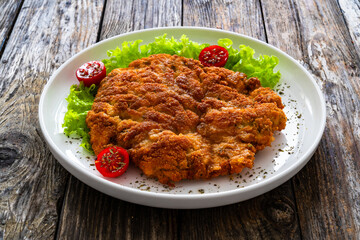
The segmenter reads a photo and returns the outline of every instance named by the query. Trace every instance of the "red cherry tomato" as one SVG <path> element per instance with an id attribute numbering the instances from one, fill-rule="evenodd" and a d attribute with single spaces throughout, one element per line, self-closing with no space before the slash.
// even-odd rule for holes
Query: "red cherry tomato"
<path id="1" fill-rule="evenodd" d="M 129 156 L 126 150 L 120 147 L 114 146 L 113 147 L 109 147 L 100 152 L 95 161 L 95 165 L 98 171 L 105 177 L 117 177 L 121 175 L 127 170 L 129 163 Z"/>
<path id="2" fill-rule="evenodd" d="M 207 67 L 212 66 L 221 67 L 225 66 L 226 63 L 229 55 L 227 50 L 223 47 L 217 45 L 213 45 L 208 47 L 207 47 L 202 50 L 199 55 L 199 59 L 202 64 Z"/>
<path id="3" fill-rule="evenodd" d="M 89 87 L 93 84 L 94 84 L 98 85 L 101 81 L 102 79 L 106 77 L 106 69 L 104 65 L 101 61 L 91 61 L 84 64 L 80 67 L 78 68 L 76 72 L 76 76 L 78 80 L 83 82 L 85 86 Z"/>

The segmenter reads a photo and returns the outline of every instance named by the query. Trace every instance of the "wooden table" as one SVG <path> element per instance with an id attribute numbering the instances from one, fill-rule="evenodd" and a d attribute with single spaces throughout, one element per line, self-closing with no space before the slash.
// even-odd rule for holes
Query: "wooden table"
<path id="1" fill-rule="evenodd" d="M 277 1 L 263 0 L 238 1 L 234 0 L 152 0 L 148 1 L 102 0 L 63 1 L 45 0 L 0 0 L 0 200 L 0 239 L 110 239 L 114 238 L 139 239 L 360 239 L 360 19 L 360 3 L 355 0 L 281 0 Z M 319 147 L 310 161 L 295 177 L 272 191 L 251 200 L 227 206 L 200 210 L 169 210 L 142 206 L 122 201 L 103 194 L 87 186 L 68 173 L 53 157 L 41 135 L 38 119 L 38 105 L 41 92 L 52 73 L 69 58 L 81 50 L 99 41 L 125 32 L 163 26 L 203 26 L 234 31 L 265 41 L 281 49 L 296 59 L 313 75 L 325 96 L 327 111 L 327 122 L 325 131 Z"/>

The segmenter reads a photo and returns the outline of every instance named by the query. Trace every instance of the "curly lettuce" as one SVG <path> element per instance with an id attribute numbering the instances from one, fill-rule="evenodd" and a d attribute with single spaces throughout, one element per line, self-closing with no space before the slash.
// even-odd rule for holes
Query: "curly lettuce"
<path id="1" fill-rule="evenodd" d="M 131 41 L 129 42 L 126 41 L 122 43 L 121 48 L 117 47 L 116 49 L 110 50 L 107 51 L 108 59 L 103 59 L 102 62 L 104 63 L 108 73 L 117 68 L 126 68 L 132 61 L 155 54 L 164 53 L 172 55 L 177 55 L 189 58 L 197 59 L 202 49 L 210 45 L 208 44 L 200 44 L 192 41 L 184 35 L 178 41 L 174 37 L 170 38 L 167 38 L 165 33 L 163 36 L 156 37 L 154 42 L 144 45 L 140 45 L 142 42 L 142 40 Z"/>
<path id="2" fill-rule="evenodd" d="M 243 45 L 239 45 L 239 50 L 232 47 L 233 42 L 229 39 L 218 39 L 218 45 L 223 47 L 227 49 L 229 53 L 229 57 L 227 62 L 224 67 L 231 70 L 245 73 L 249 77 L 256 77 L 260 80 L 262 87 L 267 87 L 274 88 L 279 81 L 281 77 L 280 71 L 274 72 L 274 69 L 279 62 L 278 58 L 275 56 L 260 55 L 258 58 L 254 58 L 255 51 L 251 47 Z"/>
<path id="3" fill-rule="evenodd" d="M 172 55 L 177 55 L 198 60 L 198 57 L 202 49 L 211 44 L 205 43 L 201 44 L 190 40 L 185 34 L 178 40 L 173 37 L 169 38 L 168 39 L 166 34 L 155 38 L 154 42 L 142 45 L 142 40 L 131 41 L 122 43 L 120 48 L 118 47 L 115 49 L 107 51 L 108 58 L 102 60 L 107 70 L 107 74 L 116 68 L 126 68 L 132 61 L 155 54 L 164 53 Z M 238 49 L 233 48 L 233 42 L 229 39 L 218 39 L 218 45 L 226 48 L 229 53 L 229 57 L 225 67 L 231 70 L 245 73 L 249 77 L 257 77 L 263 86 L 273 88 L 279 82 L 281 75 L 279 71 L 273 72 L 279 61 L 277 57 L 273 56 L 261 55 L 257 58 L 254 58 L 255 51 L 251 48 L 241 44 Z M 81 84 L 71 86 L 69 95 L 66 99 L 68 103 L 67 111 L 65 115 L 63 124 L 64 132 L 67 136 L 78 136 L 82 138 L 81 146 L 89 152 L 93 152 L 90 142 L 89 131 L 85 121 L 87 112 L 91 109 L 97 89 L 95 84 L 88 88 Z"/>
<path id="4" fill-rule="evenodd" d="M 198 60 L 198 57 L 202 49 L 210 45 L 211 44 L 205 43 L 201 44 L 190 40 L 186 35 L 182 35 L 180 39 L 178 40 L 173 37 L 169 38 L 168 39 L 166 34 L 155 38 L 155 41 L 141 46 L 142 40 L 131 41 L 122 43 L 122 47 L 107 51 L 108 58 L 102 60 L 106 67 L 108 73 L 117 68 L 126 68 L 132 61 L 155 54 L 164 53 L 172 55 L 177 55 Z M 255 51 L 250 46 L 240 45 L 238 49 L 233 48 L 233 42 L 229 39 L 218 39 L 218 45 L 226 48 L 230 54 L 225 68 L 235 71 L 244 73 L 249 77 L 257 77 L 263 86 L 273 88 L 279 81 L 281 76 L 280 71 L 274 72 L 274 69 L 279 62 L 278 58 L 275 56 L 260 55 L 258 58 L 254 58 Z"/>
<path id="5" fill-rule="evenodd" d="M 80 85 L 72 85 L 70 88 L 70 93 L 66 99 L 68 103 L 67 110 L 64 117 L 64 122 L 62 126 L 64 130 L 65 135 L 69 137 L 72 136 L 78 136 L 82 138 L 81 146 L 88 151 L 92 153 L 93 151 L 90 142 L 89 130 L 87 126 L 85 121 L 87 113 L 91 108 L 97 91 L 97 87 L 93 84 L 93 85 L 89 87 L 85 87 L 83 83 L 80 83 Z"/>

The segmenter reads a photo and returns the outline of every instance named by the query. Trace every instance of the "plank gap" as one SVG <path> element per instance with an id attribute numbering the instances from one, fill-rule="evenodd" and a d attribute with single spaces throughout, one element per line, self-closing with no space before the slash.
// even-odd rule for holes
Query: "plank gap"
<path id="1" fill-rule="evenodd" d="M 101 34 L 103 22 L 106 10 L 106 8 L 107 0 L 104 0 L 103 8 L 102 11 L 100 20 L 99 25 L 99 27 L 97 35 L 96 42 L 99 42 L 101 38 Z"/>
<path id="2" fill-rule="evenodd" d="M 186 0 L 182 0 L 181 3 L 181 16 L 180 25 L 183 26 L 184 26 L 183 22 L 184 24 L 184 1 Z"/>
<path id="3" fill-rule="evenodd" d="M 64 211 L 65 200 L 67 197 L 69 190 L 69 184 L 71 176 L 72 175 L 69 175 L 66 181 L 65 187 L 65 191 L 62 197 L 59 198 L 58 202 L 62 201 L 61 202 L 61 209 L 60 207 L 57 209 L 58 213 L 58 219 L 55 230 L 54 234 L 55 238 L 53 239 L 59 239 L 60 231 L 60 226 L 62 222 L 61 220 L 63 217 Z"/>
<path id="4" fill-rule="evenodd" d="M 290 186 L 291 184 L 291 192 L 293 196 L 294 205 L 295 211 L 295 216 L 297 220 L 299 232 L 299 235 L 300 239 L 304 239 L 303 237 L 302 228 L 301 228 L 299 212 L 297 200 L 295 192 L 294 179 L 293 177 L 290 181 L 291 182 Z"/>
<path id="5" fill-rule="evenodd" d="M 261 0 L 259 0 L 260 10 L 262 20 L 264 32 L 265 38 L 265 40 L 268 44 L 268 38 L 266 26 L 264 15 L 263 8 Z"/>
<path id="6" fill-rule="evenodd" d="M 306 51 L 306 47 L 304 46 L 305 42 L 303 34 L 302 36 L 303 31 L 301 28 L 300 10 L 296 2 L 297 1 L 289 0 L 289 3 L 292 8 L 295 12 L 295 16 L 294 16 L 296 20 L 295 23 L 295 28 L 296 28 L 299 39 L 299 45 L 301 49 L 301 53 L 305 53 Z M 302 54 L 301 58 L 304 62 L 305 63 L 309 65 L 309 61 L 305 58 L 303 54 Z"/>
<path id="7" fill-rule="evenodd" d="M 5 50 L 7 44 L 16 22 L 18 18 L 20 12 L 22 8 L 24 1 L 25 0 L 22 0 L 19 5 L 15 12 L 15 17 L 12 22 L 10 27 L 5 35 L 4 39 L 2 43 L 0 43 L 0 60 L 2 57 L 3 53 Z"/>

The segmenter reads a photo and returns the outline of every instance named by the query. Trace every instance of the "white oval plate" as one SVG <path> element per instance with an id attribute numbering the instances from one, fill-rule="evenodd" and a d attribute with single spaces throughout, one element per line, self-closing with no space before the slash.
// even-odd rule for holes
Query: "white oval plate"
<path id="1" fill-rule="evenodd" d="M 280 185 L 296 174 L 310 159 L 318 145 L 324 130 L 326 116 L 324 99 L 320 90 L 313 78 L 298 62 L 280 50 L 268 44 L 252 38 L 231 32 L 213 29 L 190 27 L 174 27 L 143 30 L 124 34 L 99 42 L 75 55 L 63 64 L 58 70 L 54 72 L 42 93 L 39 105 L 39 117 L 41 129 L 52 153 L 62 166 L 81 181 L 102 192 L 117 198 L 134 203 L 156 207 L 169 208 L 181 208 L 185 209 L 214 207 L 243 201 L 264 193 Z M 280 62 L 277 68 L 282 74 L 281 82 L 276 89 L 281 95 L 285 106 L 284 110 L 288 118 L 286 129 L 275 134 L 276 139 L 271 146 L 256 154 L 254 168 L 245 170 L 240 174 L 220 177 L 208 180 L 185 180 L 177 183 L 175 188 L 170 188 L 144 176 L 135 166 L 131 165 L 126 173 L 119 178 L 111 179 L 102 177 L 93 166 L 95 157 L 88 154 L 79 147 L 79 140 L 67 138 L 63 133 L 62 125 L 67 103 L 65 99 L 69 93 L 70 85 L 78 83 L 74 74 L 77 67 L 88 61 L 106 59 L 106 51 L 121 46 L 121 42 L 143 39 L 143 44 L 153 42 L 155 37 L 165 34 L 169 37 L 173 36 L 178 39 L 185 33 L 191 40 L 203 43 L 216 44 L 219 38 L 230 38 L 236 47 L 243 43 L 255 49 L 256 54 L 276 55 Z"/>

